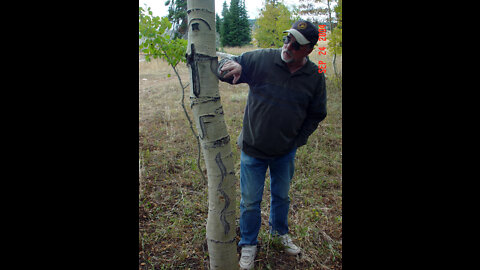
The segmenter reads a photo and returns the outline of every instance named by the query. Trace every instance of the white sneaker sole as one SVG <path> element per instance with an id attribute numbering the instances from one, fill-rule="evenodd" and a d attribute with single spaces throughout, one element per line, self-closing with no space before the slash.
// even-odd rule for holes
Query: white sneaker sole
<path id="1" fill-rule="evenodd" d="M 297 251 L 285 250 L 285 251 L 288 255 L 295 256 L 301 253 L 301 249 L 300 249 Z"/>
<path id="2" fill-rule="evenodd" d="M 253 262 L 247 266 L 243 265 L 240 263 L 239 262 L 240 269 L 245 270 L 249 270 L 253 268 L 254 266 L 254 262 Z"/>

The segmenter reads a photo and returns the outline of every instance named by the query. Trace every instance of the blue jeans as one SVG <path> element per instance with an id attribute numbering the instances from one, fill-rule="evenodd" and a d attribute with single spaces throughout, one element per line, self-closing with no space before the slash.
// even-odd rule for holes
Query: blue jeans
<path id="1" fill-rule="evenodd" d="M 267 168 L 270 168 L 270 188 L 271 192 L 270 213 L 269 219 L 270 233 L 282 235 L 288 232 L 288 224 L 287 219 L 290 201 L 288 194 L 291 180 L 294 173 L 294 161 L 296 150 L 295 148 L 292 152 L 280 157 L 271 159 L 260 159 L 248 156 L 242 150 L 241 155 L 240 186 L 241 190 L 240 213 L 240 225 L 241 239 L 238 245 L 257 245 L 258 241 L 257 239 L 261 223 L 261 213 L 260 206 L 262 199 Z"/>

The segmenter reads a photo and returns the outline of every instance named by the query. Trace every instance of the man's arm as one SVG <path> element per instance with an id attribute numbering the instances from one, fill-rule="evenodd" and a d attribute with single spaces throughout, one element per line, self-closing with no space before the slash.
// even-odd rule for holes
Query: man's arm
<path id="1" fill-rule="evenodd" d="M 309 136 L 317 129 L 320 122 L 326 118 L 327 112 L 326 104 L 327 102 L 327 97 L 326 90 L 325 79 L 323 76 L 323 79 L 319 86 L 319 90 L 310 104 L 307 112 L 307 116 L 297 137 L 296 143 L 297 148 L 306 144 Z"/>

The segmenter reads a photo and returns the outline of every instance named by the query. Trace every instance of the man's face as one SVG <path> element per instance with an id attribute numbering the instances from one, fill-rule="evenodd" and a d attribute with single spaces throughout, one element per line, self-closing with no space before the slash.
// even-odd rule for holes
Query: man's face
<path id="1" fill-rule="evenodd" d="M 290 34 L 287 36 L 286 45 L 284 41 L 284 43 L 281 56 L 283 61 L 287 63 L 304 61 L 303 60 L 303 58 L 310 54 L 313 49 L 314 48 L 311 48 L 309 44 L 303 45 L 301 45 L 298 43 L 293 35 Z"/>

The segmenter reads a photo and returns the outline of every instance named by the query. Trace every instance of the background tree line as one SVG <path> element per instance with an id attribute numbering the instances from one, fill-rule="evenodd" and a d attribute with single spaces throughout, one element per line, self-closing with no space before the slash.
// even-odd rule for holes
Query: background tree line
<path id="1" fill-rule="evenodd" d="M 342 54 L 342 0 L 299 0 L 299 6 L 291 10 L 280 0 L 265 0 L 265 4 L 262 8 L 258 18 L 249 20 L 245 4 L 245 0 L 230 0 L 230 4 L 225 0 L 222 7 L 221 17 L 216 13 L 216 30 L 219 34 L 220 38 L 220 46 L 243 46 L 253 42 L 256 46 L 264 48 L 277 48 L 283 45 L 282 38 L 284 34 L 282 30 L 289 29 L 294 22 L 300 19 L 305 19 L 309 20 L 314 24 L 325 24 L 330 33 L 327 37 L 329 50 L 336 54 Z M 187 0 L 167 0 L 164 5 L 169 6 L 168 20 L 172 23 L 174 38 L 187 38 Z M 320 16 L 325 16 L 326 19 L 320 20 Z"/>

